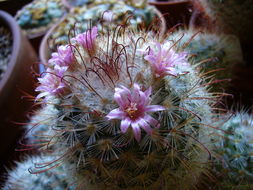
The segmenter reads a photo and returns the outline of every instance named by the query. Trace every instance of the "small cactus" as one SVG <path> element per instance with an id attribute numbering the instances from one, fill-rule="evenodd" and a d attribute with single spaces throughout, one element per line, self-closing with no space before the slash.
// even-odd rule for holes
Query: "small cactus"
<path id="1" fill-rule="evenodd" d="M 214 78 L 218 81 L 228 79 L 233 79 L 233 67 L 238 64 L 243 64 L 243 61 L 241 49 L 239 41 L 236 36 L 233 35 L 219 34 L 207 32 L 202 32 L 192 29 L 187 30 L 181 30 L 173 33 L 173 36 L 175 36 L 175 40 L 181 38 L 179 42 L 179 48 L 182 47 L 192 55 L 191 59 L 193 59 L 195 63 L 199 64 L 200 68 L 205 72 L 209 72 L 215 76 Z M 215 83 L 212 85 L 214 91 L 218 91 L 221 87 L 223 88 L 228 86 L 229 82 L 224 81 L 223 83 Z"/>
<path id="2" fill-rule="evenodd" d="M 169 189 L 189 189 L 198 187 L 202 175 L 208 175 L 212 153 L 212 146 L 211 141 L 214 128 L 211 126 L 215 115 L 214 106 L 217 97 L 207 91 L 208 87 L 204 76 L 197 71 L 195 65 L 187 62 L 188 53 L 183 51 L 176 51 L 175 43 L 159 35 L 152 32 L 134 32 L 122 26 L 106 34 L 101 34 L 96 26 L 76 36 L 71 40 L 71 44 L 59 47 L 58 52 L 53 53 L 47 64 L 47 69 L 39 79 L 39 86 L 35 89 L 41 93 L 35 99 L 45 105 L 45 112 L 51 104 L 56 110 L 57 116 L 48 114 L 49 118 L 53 118 L 53 122 L 44 118 L 45 114 L 38 121 L 48 121 L 44 124 L 51 132 L 47 136 L 48 143 L 42 148 L 49 148 L 53 155 L 59 157 L 52 165 L 67 163 L 74 165 L 73 169 L 70 173 L 77 178 L 77 187 L 84 189 Z"/>
<path id="3" fill-rule="evenodd" d="M 53 53 L 59 45 L 63 45 L 69 42 L 69 38 L 74 36 L 79 33 L 82 33 L 88 29 L 89 29 L 90 25 L 97 25 L 99 32 L 107 32 L 108 28 L 112 29 L 119 25 L 124 25 L 128 24 L 129 27 L 136 28 L 142 27 L 148 28 L 154 21 L 159 22 L 163 21 L 161 25 L 156 24 L 154 25 L 160 27 L 165 27 L 165 23 L 161 17 L 160 12 L 158 16 L 158 12 L 154 7 L 149 5 L 145 2 L 141 7 L 129 1 L 104 0 L 102 1 L 96 1 L 87 7 L 77 7 L 71 10 L 68 14 L 58 25 L 49 36 L 49 47 Z M 152 28 L 155 29 L 155 27 Z"/>
<path id="4" fill-rule="evenodd" d="M 216 164 L 216 171 L 221 173 L 223 178 L 218 185 L 220 189 L 234 189 L 247 190 L 253 188 L 253 152 L 253 116 L 243 112 L 239 112 L 229 118 L 220 128 L 224 131 L 224 134 L 221 134 L 221 139 L 216 144 L 215 150 L 220 157 Z"/>
<path id="5" fill-rule="evenodd" d="M 48 124 L 50 121 L 51 125 L 55 125 L 57 121 L 56 119 L 58 114 L 58 110 L 56 109 L 54 105 L 47 105 L 42 108 L 34 112 L 32 117 L 30 118 L 30 122 L 25 127 L 27 136 L 28 144 L 31 144 L 38 145 L 45 142 L 48 138 L 48 135 L 52 134 L 52 131 L 49 127 L 48 129 Z"/>
<path id="6" fill-rule="evenodd" d="M 43 167 L 47 167 L 53 158 L 48 156 L 31 156 L 26 158 L 27 159 L 23 162 L 18 162 L 16 168 L 8 173 L 8 177 L 4 187 L 3 186 L 3 190 L 59 190 L 74 190 L 74 186 L 69 185 L 67 182 L 68 174 L 67 176 L 66 169 L 62 165 L 55 168 L 46 169 Z M 42 169 L 40 168 L 42 167 L 46 170 L 42 172 L 40 171 L 37 175 L 35 169 L 33 172 L 33 167 L 37 167 L 37 171 Z M 35 174 L 30 174 L 33 173 Z"/>
<path id="7" fill-rule="evenodd" d="M 17 13 L 15 17 L 19 26 L 23 29 L 25 33 L 31 37 L 35 35 L 41 35 L 42 33 L 46 33 L 47 30 L 52 26 L 57 23 L 60 19 L 66 12 L 66 10 L 63 5 L 61 1 L 62 0 L 34 0 L 34 1 L 30 3 L 24 7 L 19 11 Z"/>

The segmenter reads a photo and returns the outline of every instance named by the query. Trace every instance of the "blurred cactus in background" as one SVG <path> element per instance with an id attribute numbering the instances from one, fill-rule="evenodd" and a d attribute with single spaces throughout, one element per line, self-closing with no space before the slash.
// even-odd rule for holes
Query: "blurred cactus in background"
<path id="1" fill-rule="evenodd" d="M 31 36 L 40 35 L 45 33 L 52 25 L 56 24 L 59 20 L 66 12 L 66 10 L 63 5 L 61 1 L 62 0 L 34 0 L 29 4 L 24 7 L 19 11 L 17 13 L 15 17 L 20 27 L 25 31 L 26 35 Z"/>
<path id="2" fill-rule="evenodd" d="M 119 25 L 124 25 L 128 24 L 128 27 L 137 28 L 148 28 L 156 18 L 156 22 L 164 22 L 162 17 L 155 7 L 149 5 L 143 2 L 140 6 L 130 1 L 104 0 L 102 1 L 95 1 L 88 6 L 78 7 L 72 9 L 68 14 L 54 29 L 51 33 L 49 37 L 49 47 L 52 52 L 57 50 L 57 46 L 65 44 L 69 42 L 69 38 L 74 36 L 87 30 L 92 25 L 97 25 L 99 32 L 107 32 L 108 28 L 112 30 Z M 164 27 L 165 23 L 158 25 L 154 25 L 159 28 Z M 155 29 L 155 27 L 152 28 Z"/>
<path id="3" fill-rule="evenodd" d="M 239 39 L 241 43 L 243 51 L 244 57 L 247 61 L 252 61 L 251 55 L 252 53 L 252 48 L 253 38 L 251 34 L 253 33 L 253 22 L 250 20 L 253 16 L 253 5 L 252 0 L 239 0 L 241 1 L 235 0 L 198 0 L 193 2 L 200 11 L 203 11 L 205 15 L 209 18 L 209 23 L 204 21 L 202 24 L 203 27 L 212 28 L 216 31 L 220 32 L 224 32 L 227 34 L 232 34 L 236 35 Z"/>
<path id="4" fill-rule="evenodd" d="M 219 189 L 233 189 L 248 190 L 253 188 L 253 141 L 253 116 L 245 112 L 241 111 L 233 115 L 219 128 L 225 131 L 221 136 L 221 138 L 216 144 L 215 148 L 217 153 L 220 157 L 216 164 L 216 172 L 220 173 L 222 178 L 223 178 L 218 185 Z"/>
<path id="5" fill-rule="evenodd" d="M 71 187 L 66 181 L 68 177 L 67 173 L 65 168 L 61 165 L 55 168 L 46 168 L 52 160 L 52 157 L 44 156 L 31 156 L 26 158 L 24 162 L 18 162 L 16 168 L 8 173 L 8 177 L 6 182 L 6 186 L 2 190 L 32 190 L 74 190 L 73 186 Z M 37 173 L 36 169 L 37 170 L 41 170 L 43 166 L 44 170 L 42 173 L 41 171 Z"/>
<path id="6" fill-rule="evenodd" d="M 243 64 L 243 59 L 240 45 L 239 41 L 236 36 L 232 35 L 219 34 L 215 33 L 207 32 L 203 32 L 192 29 L 186 30 L 180 30 L 172 34 L 175 40 L 181 38 L 178 43 L 179 48 L 183 48 L 189 52 L 193 56 L 189 59 L 193 59 L 194 63 L 199 64 L 200 68 L 205 72 L 210 72 L 210 74 L 214 75 L 214 80 L 219 81 L 233 78 L 233 68 L 238 64 Z M 214 91 L 221 91 L 221 88 L 227 88 L 230 82 L 224 81 L 212 84 Z"/>

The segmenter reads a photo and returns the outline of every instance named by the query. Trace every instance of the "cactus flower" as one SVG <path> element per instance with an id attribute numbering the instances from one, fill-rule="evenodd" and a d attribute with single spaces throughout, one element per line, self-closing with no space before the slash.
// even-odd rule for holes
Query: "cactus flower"
<path id="1" fill-rule="evenodd" d="M 132 127 L 136 141 L 140 141 L 141 135 L 141 129 L 142 127 L 149 135 L 152 130 L 150 126 L 159 127 L 159 122 L 149 115 L 148 116 L 147 112 L 151 112 L 162 111 L 166 109 L 162 106 L 158 105 L 149 105 L 150 103 L 151 87 L 144 92 L 140 90 L 140 86 L 138 84 L 134 84 L 134 88 L 133 92 L 123 86 L 120 88 L 115 88 L 115 92 L 114 97 L 115 100 L 119 106 L 119 108 L 113 110 L 106 116 L 109 120 L 114 119 L 121 119 L 121 130 L 124 134 L 130 126 Z"/>
<path id="2" fill-rule="evenodd" d="M 55 69 L 48 68 L 46 71 L 46 74 L 42 77 L 37 79 L 39 80 L 40 84 L 35 90 L 36 91 L 38 91 L 42 92 L 36 97 L 36 100 L 42 98 L 42 97 L 46 97 L 49 95 L 56 95 L 62 92 L 62 91 L 65 86 L 65 84 L 62 80 L 62 76 L 63 78 L 65 71 L 69 68 L 67 67 L 61 67 L 57 65 L 53 68 Z"/>
<path id="3" fill-rule="evenodd" d="M 53 53 L 52 52 L 52 57 L 49 61 L 48 60 L 49 64 L 62 66 L 68 66 L 73 62 L 74 58 L 74 57 L 71 46 L 67 45 L 63 45 L 58 47 L 58 51 Z"/>
<path id="4" fill-rule="evenodd" d="M 177 53 L 172 49 L 170 48 L 168 49 L 164 47 L 162 47 L 160 43 L 156 43 L 156 48 L 157 46 L 158 51 L 154 51 L 151 47 L 149 53 L 143 58 L 152 64 L 151 65 L 151 66 L 156 77 L 163 77 L 167 75 L 170 75 L 177 76 L 178 74 L 175 68 L 176 65 L 186 65 L 188 64 L 185 58 L 187 54 L 185 53 Z"/>
<path id="5" fill-rule="evenodd" d="M 88 50 L 92 50 L 94 47 L 95 40 L 98 34 L 98 30 L 97 27 L 92 27 L 92 29 L 90 29 L 87 31 L 81 34 L 79 34 L 73 39 L 75 40 L 80 44 L 84 47 L 83 48 L 87 49 Z"/>
<path id="6" fill-rule="evenodd" d="M 107 21 L 108 22 L 112 22 L 113 18 L 113 12 L 109 10 L 107 11 L 105 11 L 103 15 L 103 20 Z"/>

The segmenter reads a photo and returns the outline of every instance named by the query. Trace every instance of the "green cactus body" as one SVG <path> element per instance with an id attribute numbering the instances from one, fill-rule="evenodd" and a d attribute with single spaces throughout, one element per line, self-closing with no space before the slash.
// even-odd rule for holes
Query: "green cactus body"
<path id="1" fill-rule="evenodd" d="M 253 156 L 253 121 L 252 116 L 246 113 L 240 112 L 233 116 L 225 123 L 220 128 L 226 132 L 222 135 L 222 139 L 216 143 L 216 151 L 221 158 L 218 162 L 217 160 L 216 169 L 218 171 L 222 173 L 224 178 L 219 185 L 221 189 L 232 189 L 248 190 L 253 188 Z"/>
<path id="2" fill-rule="evenodd" d="M 15 17 L 17 21 L 21 28 L 25 31 L 27 35 L 37 35 L 41 33 L 44 33 L 64 15 L 66 11 L 63 5 L 60 0 L 35 0 L 29 4 L 19 11 L 17 13 Z"/>
<path id="3" fill-rule="evenodd" d="M 58 110 L 57 116 L 52 123 L 48 120 L 47 128 L 52 130 L 52 134 L 48 136 L 47 148 L 53 150 L 53 155 L 59 157 L 54 164 L 65 162 L 75 167 L 70 173 L 77 178 L 77 187 L 84 189 L 169 189 L 178 189 L 182 190 L 196 188 L 201 182 L 201 176 L 208 175 L 209 164 L 212 154 L 211 138 L 214 130 L 211 126 L 214 113 L 213 108 L 216 98 L 206 90 L 205 78 L 199 74 L 195 67 L 186 61 L 186 53 L 174 51 L 174 43 L 170 41 L 164 42 L 164 38 L 151 32 L 147 33 L 133 32 L 124 28 L 118 27 L 112 32 L 102 35 L 96 35 L 96 28 L 93 28 L 75 39 L 74 43 L 64 48 L 70 48 L 67 61 L 71 63 L 67 66 L 58 59 L 61 53 L 55 54 L 49 62 L 45 76 L 39 79 L 42 84 L 36 89 L 41 91 L 36 100 L 43 98 L 44 103 L 52 105 Z M 160 70 L 163 66 L 155 67 L 157 63 L 162 64 L 167 64 L 166 70 Z M 60 74 L 54 74 L 58 68 L 64 70 L 64 75 Z M 114 118 L 117 111 L 121 112 L 122 119 Z M 145 113 L 144 109 L 151 109 Z M 50 77 L 56 77 L 51 81 Z M 74 58 L 70 59 L 73 53 Z M 130 122 L 126 126 L 125 122 Z"/>
<path id="4" fill-rule="evenodd" d="M 53 31 L 49 37 L 49 47 L 52 52 L 57 50 L 57 46 L 68 43 L 70 38 L 76 35 L 85 31 L 92 25 L 97 25 L 100 32 L 106 32 L 108 28 L 112 29 L 119 25 L 126 24 L 133 28 L 142 27 L 148 27 L 156 17 L 158 17 L 156 9 L 152 6 L 147 5 L 143 7 L 139 8 L 130 5 L 122 1 L 116 1 L 111 1 L 95 2 L 88 7 L 74 8 L 59 24 Z M 112 17 L 113 21 L 108 21 L 101 19 L 104 14 L 109 11 L 113 13 Z"/>
<path id="5" fill-rule="evenodd" d="M 199 62 L 201 69 L 205 72 L 209 72 L 215 75 L 215 80 L 231 79 L 233 76 L 233 67 L 238 64 L 242 64 L 243 62 L 242 54 L 240 44 L 238 40 L 235 35 L 230 35 L 210 33 L 200 33 L 195 30 L 183 30 L 174 33 L 173 36 L 175 36 L 175 40 L 182 38 L 179 42 L 179 47 L 184 47 L 184 49 L 188 51 L 193 56 L 189 59 L 193 59 L 193 62 L 198 64 Z M 213 91 L 221 91 L 218 89 L 222 88 L 227 87 L 229 83 L 227 81 L 222 83 L 215 83 L 212 85 Z"/>
<path id="6" fill-rule="evenodd" d="M 66 0 L 66 1 L 70 6 L 75 7 L 80 7 L 91 4 L 93 1 L 91 0 Z"/>
<path id="7" fill-rule="evenodd" d="M 34 144 L 35 148 L 41 144 L 47 142 L 49 134 L 50 135 L 52 135 L 52 129 L 48 127 L 49 122 L 51 126 L 52 126 L 56 125 L 57 121 L 58 110 L 56 109 L 54 105 L 47 105 L 33 113 L 33 115 L 30 119 L 30 120 L 29 124 L 25 127 L 27 132 L 27 136 L 26 136 L 29 142 L 29 143 Z M 57 103 L 56 101 L 55 104 Z"/>
<path id="8" fill-rule="evenodd" d="M 47 156 L 31 156 L 26 159 L 26 161 L 17 163 L 17 167 L 12 171 L 11 170 L 8 174 L 8 178 L 3 189 L 4 190 L 74 190 L 74 187 L 70 187 L 72 186 L 67 183 L 68 174 L 67 176 L 66 170 L 67 169 L 62 166 L 60 166 L 52 169 L 45 169 L 45 171 L 41 173 L 37 174 L 30 174 L 34 172 L 36 173 L 36 171 L 31 170 L 36 164 L 37 170 L 40 170 L 42 166 L 43 167 L 47 166 L 49 162 L 51 162 L 54 158 Z"/>

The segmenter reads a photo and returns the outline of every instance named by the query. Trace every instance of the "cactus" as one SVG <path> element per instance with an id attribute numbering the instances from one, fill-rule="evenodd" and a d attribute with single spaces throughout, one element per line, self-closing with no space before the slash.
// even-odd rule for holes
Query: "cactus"
<path id="1" fill-rule="evenodd" d="M 212 73 L 215 77 L 215 79 L 219 81 L 225 79 L 231 79 L 233 76 L 233 67 L 238 64 L 242 64 L 243 62 L 242 54 L 240 44 L 236 36 L 232 35 L 220 34 L 205 32 L 200 33 L 199 31 L 191 29 L 187 30 L 181 30 L 173 33 L 173 36 L 175 36 L 175 41 L 180 38 L 183 38 L 179 42 L 179 48 L 182 47 L 190 53 L 195 63 L 201 63 L 200 66 L 203 71 L 208 72 L 217 71 Z M 222 87 L 223 88 L 228 86 L 229 84 L 230 83 L 226 82 L 221 83 L 213 83 L 213 90 L 218 90 Z"/>
<path id="2" fill-rule="evenodd" d="M 225 133 L 221 134 L 221 139 L 216 144 L 215 150 L 220 157 L 220 158 L 216 163 L 216 172 L 221 172 L 223 179 L 218 186 L 221 189 L 234 189 L 247 190 L 253 188 L 253 157 L 252 159 L 253 151 L 253 117 L 246 112 L 242 111 L 235 114 L 222 125 L 221 129 L 225 131 Z"/>
<path id="3" fill-rule="evenodd" d="M 36 173 L 36 171 L 30 170 L 36 165 L 38 171 L 41 167 L 45 167 L 49 164 L 47 163 L 54 159 L 48 156 L 30 156 L 25 159 L 25 161 L 17 163 L 17 167 L 12 171 L 11 170 L 8 174 L 8 178 L 4 187 L 3 186 L 3 190 L 59 190 L 74 190 L 74 185 L 70 185 L 65 181 L 68 177 L 66 173 L 66 168 L 62 165 L 52 169 L 45 169 L 45 171 L 41 173 L 37 174 L 30 174 L 32 173 Z"/>
<path id="4" fill-rule="evenodd" d="M 103 31 L 108 32 L 104 28 L 109 28 L 113 29 L 118 25 L 123 25 L 127 24 L 131 27 L 135 28 L 140 27 L 144 27 L 148 28 L 156 18 L 158 23 L 162 18 L 157 19 L 156 17 L 161 17 L 161 15 L 157 15 L 157 10 L 153 6 L 149 6 L 147 3 L 140 7 L 134 4 L 127 1 L 105 0 L 107 1 L 96 1 L 87 7 L 77 7 L 71 10 L 69 14 L 65 17 L 51 33 L 49 36 L 49 47 L 51 52 L 56 51 L 58 46 L 68 43 L 70 38 L 79 33 L 86 31 L 90 26 L 95 24 L 98 26 L 99 31 Z M 155 25 L 164 27 L 164 23 L 159 25 Z M 97 23 L 102 23 L 98 25 Z"/>
<path id="5" fill-rule="evenodd" d="M 0 82 L 3 77 L 5 73 L 7 70 L 9 61 L 10 61 L 12 51 L 13 41 L 11 33 L 6 27 L 1 26 L 0 29 L 0 48 L 1 46 L 0 53 Z"/>
<path id="6" fill-rule="evenodd" d="M 62 17 L 66 12 L 66 11 L 63 5 L 60 0 L 34 0 L 34 1 L 24 7 L 19 11 L 17 13 L 15 17 L 20 27 L 24 30 L 26 34 L 30 36 L 37 35 L 44 33 Z"/>
<path id="7" fill-rule="evenodd" d="M 46 114 L 42 114 L 43 119 L 39 119 L 51 132 L 46 135 L 48 141 L 43 148 L 49 148 L 54 156 L 59 156 L 52 164 L 53 166 L 63 162 L 74 166 L 70 173 L 77 179 L 76 186 L 82 189 L 186 189 L 196 188 L 201 182 L 202 176 L 209 176 L 209 162 L 212 156 L 212 146 L 211 141 L 214 130 L 212 126 L 216 99 L 217 97 L 208 92 L 208 86 L 205 82 L 205 77 L 196 70 L 196 66 L 187 62 L 187 52 L 177 52 L 173 41 L 166 41 L 162 35 L 151 32 L 134 32 L 125 27 L 119 26 L 103 35 L 96 26 L 85 32 L 77 35 L 71 40 L 71 44 L 60 46 L 46 65 L 47 69 L 39 79 L 39 85 L 35 90 L 40 92 L 36 100 L 45 105 L 43 113 L 48 109 L 48 105 L 54 106 L 57 111 L 52 115 L 48 114 L 49 118 L 53 118 L 53 122 L 44 118 Z"/>
<path id="8" fill-rule="evenodd" d="M 26 132 L 26 137 L 28 141 L 28 144 L 33 144 L 35 148 L 41 144 L 41 143 L 45 143 L 48 136 L 52 134 L 52 130 L 49 130 L 51 129 L 47 127 L 49 122 L 53 125 L 57 122 L 55 118 L 56 118 L 58 114 L 58 110 L 53 106 L 55 105 L 47 105 L 34 112 L 32 117 L 30 118 L 30 122 L 25 126 Z"/>
<path id="9" fill-rule="evenodd" d="M 65 0 L 66 3 L 68 7 L 72 8 L 75 7 L 80 7 L 91 4 L 93 1 L 91 0 Z"/>

